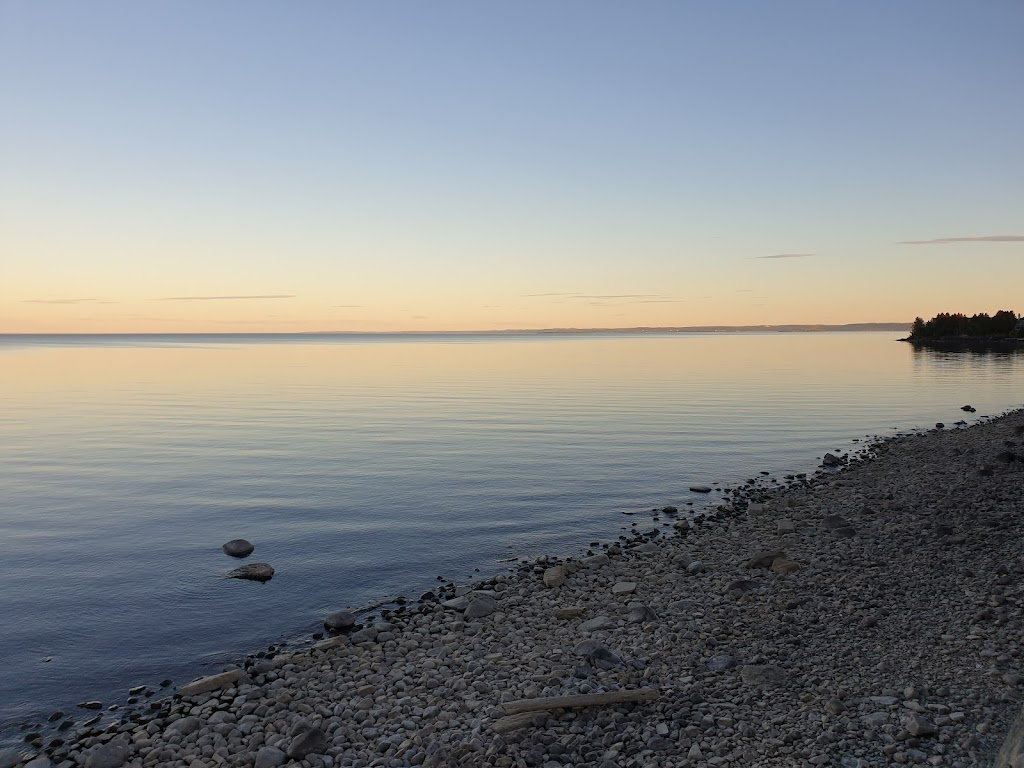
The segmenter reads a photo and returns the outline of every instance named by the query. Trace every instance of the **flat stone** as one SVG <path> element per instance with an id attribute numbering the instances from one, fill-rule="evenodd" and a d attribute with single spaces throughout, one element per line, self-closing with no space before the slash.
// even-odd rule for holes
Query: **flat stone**
<path id="1" fill-rule="evenodd" d="M 464 611 L 468 606 L 470 602 L 470 598 L 466 595 L 455 598 L 441 601 L 440 605 L 445 608 L 460 611 Z"/>
<path id="2" fill-rule="evenodd" d="M 657 544 L 649 541 L 631 548 L 633 552 L 639 554 L 650 554 L 657 553 L 660 549 Z"/>
<path id="3" fill-rule="evenodd" d="M 598 554 L 582 558 L 581 562 L 584 566 L 589 568 L 600 567 L 610 564 L 611 560 L 607 554 L 601 553 Z"/>
<path id="4" fill-rule="evenodd" d="M 178 691 L 182 697 L 197 695 L 233 685 L 243 680 L 248 682 L 244 672 L 240 669 L 234 669 L 222 673 L 202 678 L 184 686 Z"/>
<path id="5" fill-rule="evenodd" d="M 632 594 L 636 591 L 638 585 L 634 582 L 619 582 L 612 586 L 612 594 L 616 596 L 622 596 Z"/>
<path id="6" fill-rule="evenodd" d="M 254 545 L 244 539 L 234 539 L 222 545 L 223 552 L 231 556 L 241 558 L 246 557 L 254 551 Z"/>
<path id="7" fill-rule="evenodd" d="M 473 597 L 463 614 L 465 618 L 479 618 L 487 616 L 493 613 L 497 610 L 497 603 L 494 598 L 483 596 L 478 597 Z"/>
<path id="8" fill-rule="evenodd" d="M 689 491 L 700 493 L 709 493 L 713 490 L 712 487 L 705 485 L 694 485 L 689 487 Z"/>
<path id="9" fill-rule="evenodd" d="M 85 768 L 119 768 L 127 761 L 129 754 L 129 748 L 120 742 L 95 746 L 91 749 L 85 763 Z"/>
<path id="10" fill-rule="evenodd" d="M 24 764 L 23 768 L 52 768 L 53 764 L 49 758 L 45 756 L 41 756 L 30 761 Z"/>
<path id="11" fill-rule="evenodd" d="M 750 503 L 747 508 L 747 513 L 752 517 L 759 517 L 764 515 L 767 511 L 766 505 L 762 503 Z"/>
<path id="12" fill-rule="evenodd" d="M 715 672 L 723 672 L 736 666 L 737 662 L 736 658 L 730 655 L 723 654 L 714 656 L 705 663 L 705 667 L 708 671 Z"/>
<path id="13" fill-rule="evenodd" d="M 586 632 L 597 631 L 610 628 L 614 626 L 614 622 L 607 616 L 600 616 L 580 623 L 579 629 Z"/>
<path id="14" fill-rule="evenodd" d="M 545 585 L 550 588 L 555 588 L 564 584 L 568 576 L 566 568 L 560 565 L 555 567 L 547 568 L 543 574 L 543 581 Z"/>
<path id="15" fill-rule="evenodd" d="M 0 768 L 14 768 L 22 763 L 22 755 L 20 750 L 15 748 L 0 749 Z"/>
<path id="16" fill-rule="evenodd" d="M 233 570 L 228 573 L 228 578 L 250 580 L 261 582 L 269 581 L 273 577 L 274 573 L 273 567 L 266 563 L 250 563 Z"/>
<path id="17" fill-rule="evenodd" d="M 793 520 L 787 519 L 781 519 L 777 521 L 777 533 L 780 535 L 787 535 L 796 533 L 796 524 Z"/>

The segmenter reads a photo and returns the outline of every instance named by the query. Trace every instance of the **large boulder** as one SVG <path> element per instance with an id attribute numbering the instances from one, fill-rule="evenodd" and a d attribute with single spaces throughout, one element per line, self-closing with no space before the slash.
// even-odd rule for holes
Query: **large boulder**
<path id="1" fill-rule="evenodd" d="M 497 604 L 494 598 L 486 596 L 476 596 L 471 599 L 463 614 L 465 618 L 480 618 L 494 613 L 497 609 Z"/>
<path id="2" fill-rule="evenodd" d="M 543 574 L 543 581 L 546 586 L 550 588 L 554 588 L 563 585 L 567 578 L 567 569 L 563 566 L 559 565 L 546 569 Z"/>

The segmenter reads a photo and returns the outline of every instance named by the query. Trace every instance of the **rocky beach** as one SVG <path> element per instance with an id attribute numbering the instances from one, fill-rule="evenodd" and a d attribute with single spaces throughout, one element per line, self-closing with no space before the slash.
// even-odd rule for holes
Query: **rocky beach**
<path id="1" fill-rule="evenodd" d="M 0 768 L 215 766 L 411 766 L 691 768 L 702 766 L 992 766 L 1024 698 L 1024 545 L 1024 413 L 1017 411 L 967 428 L 933 430 L 874 443 L 855 459 L 833 458 L 833 469 L 777 487 L 755 482 L 717 498 L 706 513 L 691 521 L 670 507 L 634 527 L 635 535 L 563 561 L 550 557 L 473 585 L 447 585 L 419 601 L 369 617 L 331 616 L 335 631 L 303 651 L 263 651 L 238 667 L 173 690 L 131 692 L 135 701 L 100 718 L 97 712 L 55 713 L 48 724 L 25 724 L 25 747 L 0 751 Z"/>

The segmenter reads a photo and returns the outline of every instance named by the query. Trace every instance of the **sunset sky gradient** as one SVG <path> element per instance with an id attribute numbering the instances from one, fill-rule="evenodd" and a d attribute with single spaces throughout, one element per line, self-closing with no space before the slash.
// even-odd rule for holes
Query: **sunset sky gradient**
<path id="1" fill-rule="evenodd" d="M 0 76 L 5 116 L 0 125 L 0 332 L 378 331 L 903 321 L 944 311 L 1024 310 L 1024 6 L 1019 2 L 641 2 L 297 2 L 33 2 L 12 0 L 0 6 Z"/>

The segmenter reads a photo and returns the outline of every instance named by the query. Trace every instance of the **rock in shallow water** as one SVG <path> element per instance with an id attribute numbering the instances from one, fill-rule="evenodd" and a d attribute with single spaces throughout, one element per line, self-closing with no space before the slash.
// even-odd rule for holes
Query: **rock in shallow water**
<path id="1" fill-rule="evenodd" d="M 356 623 L 356 618 L 353 613 L 346 611 L 338 611 L 327 616 L 324 621 L 325 628 L 332 631 L 342 631 L 353 627 Z"/>
<path id="2" fill-rule="evenodd" d="M 270 581 L 276 571 L 268 563 L 250 563 L 233 570 L 228 573 L 228 578 L 251 580 L 262 582 Z"/>
<path id="3" fill-rule="evenodd" d="M 242 558 L 247 556 L 254 551 L 254 545 L 244 539 L 234 539 L 222 545 L 223 551 L 230 556 Z"/>

